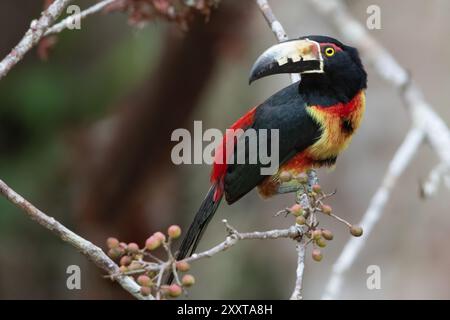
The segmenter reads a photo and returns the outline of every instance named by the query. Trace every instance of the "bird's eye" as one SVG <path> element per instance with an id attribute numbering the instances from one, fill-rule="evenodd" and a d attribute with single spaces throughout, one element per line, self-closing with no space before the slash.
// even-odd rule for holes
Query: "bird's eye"
<path id="1" fill-rule="evenodd" d="M 331 47 L 327 47 L 325 50 L 325 55 L 328 57 L 330 57 L 334 55 L 335 53 L 335 49 Z"/>

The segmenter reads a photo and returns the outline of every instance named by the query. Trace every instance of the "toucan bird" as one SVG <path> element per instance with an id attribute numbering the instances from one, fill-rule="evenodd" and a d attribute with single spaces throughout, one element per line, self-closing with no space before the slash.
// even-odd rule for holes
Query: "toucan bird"
<path id="1" fill-rule="evenodd" d="M 249 111 L 232 125 L 230 129 L 241 129 L 245 131 L 251 128 L 256 129 L 279 129 L 279 166 L 275 173 L 269 176 L 261 174 L 262 163 L 242 163 L 227 161 L 230 157 L 236 159 L 236 152 L 225 152 L 229 146 L 235 147 L 236 139 L 227 139 L 226 135 L 221 146 L 217 149 L 211 175 L 211 186 L 198 211 L 178 251 L 177 260 L 181 260 L 194 252 L 206 227 L 218 208 L 223 197 L 229 205 L 234 203 L 256 187 L 264 198 L 296 190 L 295 182 L 284 183 L 280 179 L 280 173 L 286 171 L 295 176 L 309 169 L 334 165 L 338 156 L 349 144 L 353 135 L 360 125 L 365 109 L 365 90 L 367 86 L 367 76 L 357 50 L 331 37 L 313 35 L 276 44 L 265 51 L 256 61 L 251 71 L 250 82 L 273 74 L 290 73 L 300 73 L 301 80 L 279 91 L 262 103 Z"/>

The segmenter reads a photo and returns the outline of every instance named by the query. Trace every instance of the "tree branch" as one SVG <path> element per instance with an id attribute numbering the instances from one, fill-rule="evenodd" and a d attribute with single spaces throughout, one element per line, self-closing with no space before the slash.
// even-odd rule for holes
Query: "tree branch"
<path id="1" fill-rule="evenodd" d="M 404 143 L 397 153 L 383 182 L 382 186 L 375 196 L 363 222 L 366 232 L 366 237 L 380 216 L 391 190 L 397 179 L 404 170 L 425 136 L 426 136 L 446 167 L 450 162 L 450 147 L 442 149 L 442 146 L 450 146 L 450 136 L 445 124 L 424 100 L 419 89 L 409 81 L 407 74 L 383 48 L 379 47 L 378 54 L 383 53 L 378 59 L 383 59 L 382 64 L 377 60 L 373 61 L 375 67 L 379 67 L 380 74 L 402 90 L 405 100 L 410 107 L 415 126 L 410 132 Z M 27 213 L 29 217 L 74 247 L 96 264 L 100 268 L 104 270 L 128 292 L 138 299 L 154 299 L 153 295 L 143 296 L 140 292 L 141 288 L 133 278 L 121 272 L 119 268 L 100 248 L 73 232 L 57 221 L 38 209 L 0 180 L 0 193 L 22 210 Z M 72 0 L 55 0 L 42 14 L 41 18 L 32 22 L 30 28 L 19 43 L 4 60 L 0 62 L 0 79 L 6 75 L 25 55 L 33 47 L 45 36 L 63 31 L 77 19 L 81 19 L 98 12 L 117 0 L 104 0 L 78 14 L 66 18 L 54 26 L 57 19 Z M 193 255 L 184 261 L 189 262 L 212 256 L 233 246 L 240 240 L 290 238 L 297 241 L 296 248 L 298 256 L 297 261 L 295 288 L 290 298 L 296 300 L 302 299 L 302 283 L 304 271 L 304 262 L 306 246 L 308 242 L 304 235 L 305 227 L 298 224 L 287 229 L 261 232 L 241 233 L 232 227 L 224 220 L 229 232 L 227 239 L 209 250 Z M 287 41 L 288 37 L 281 24 L 276 18 L 266 0 L 255 0 L 278 41 Z M 319 182 L 314 170 L 308 174 L 308 186 L 297 194 L 297 202 L 304 208 L 311 208 L 310 201 L 306 193 L 307 189 Z M 339 270 L 341 275 L 350 266 L 364 242 L 355 240 L 353 244 L 349 243 L 351 253 L 347 255 Z M 174 268 L 172 257 L 159 268 L 161 276 L 165 267 Z M 382 70 L 381 65 L 386 69 L 386 64 L 391 66 L 394 71 L 386 73 Z M 291 82 L 297 82 L 301 77 L 297 74 L 291 74 Z M 373 45 L 379 45 L 369 38 L 372 41 L 365 50 L 371 52 Z"/>
<path id="2" fill-rule="evenodd" d="M 131 277 L 120 274 L 119 268 L 101 249 L 85 239 L 76 234 L 54 219 L 38 209 L 8 186 L 8 185 L 0 179 L 0 192 L 3 196 L 22 210 L 33 220 L 52 232 L 62 240 L 67 243 L 73 246 L 90 260 L 97 266 L 111 275 L 118 275 L 113 278 L 121 285 L 123 289 L 127 291 L 137 299 L 146 300 L 155 299 L 151 296 L 144 297 L 140 293 L 140 287 Z"/>
<path id="3" fill-rule="evenodd" d="M 187 262 L 191 262 L 199 260 L 205 258 L 209 258 L 234 246 L 241 240 L 257 240 L 278 239 L 285 238 L 296 239 L 302 235 L 302 231 L 300 227 L 296 225 L 291 227 L 287 229 L 275 230 L 271 230 L 263 232 L 255 231 L 257 232 L 242 233 L 238 232 L 235 228 L 230 225 L 227 220 L 221 220 L 225 225 L 229 235 L 224 241 L 215 246 L 210 249 L 200 253 L 195 253 L 190 257 L 183 260 Z"/>
<path id="4" fill-rule="evenodd" d="M 365 231 L 364 241 L 359 242 L 352 239 L 348 242 L 333 268 L 333 272 L 324 293 L 323 298 L 330 299 L 335 298 L 339 291 L 342 281 L 343 274 L 351 267 L 377 221 L 381 218 L 385 205 L 389 199 L 392 190 L 399 177 L 411 161 L 423 141 L 428 141 L 440 159 L 442 168 L 440 172 L 447 172 L 450 167 L 450 133 L 445 123 L 436 113 L 431 106 L 425 99 L 420 89 L 411 79 L 408 73 L 383 46 L 374 39 L 366 30 L 348 11 L 345 5 L 339 0 L 320 1 L 316 0 L 310 0 L 320 13 L 333 23 L 333 24 L 350 43 L 358 47 L 377 73 L 390 84 L 398 89 L 412 117 L 412 128 L 395 154 L 380 187 L 373 197 L 365 214 L 362 219 L 361 225 Z"/>
<path id="5" fill-rule="evenodd" d="M 64 10 L 73 0 L 55 0 L 46 10 L 42 12 L 41 17 L 37 20 L 32 20 L 30 27 L 23 38 L 16 46 L 0 63 L 0 79 L 6 76 L 11 69 L 19 62 L 20 62 L 29 50 L 39 43 L 47 29 L 54 23 Z"/>
<path id="6" fill-rule="evenodd" d="M 442 161 L 432 169 L 426 181 L 422 185 L 421 191 L 424 198 L 430 197 L 436 193 L 438 189 L 441 182 L 444 182 L 448 189 L 450 189 L 450 167 L 446 163 Z"/>
<path id="7" fill-rule="evenodd" d="M 98 247 L 67 228 L 63 225 L 37 208 L 12 189 L 0 179 L 0 192 L 3 196 L 22 210 L 32 219 L 78 250 L 100 268 L 108 273 L 110 278 L 118 282 L 128 292 L 138 299 L 155 299 L 152 295 L 144 296 L 141 292 L 141 288 L 129 274 L 121 272 L 118 266 Z M 57 19 L 72 0 L 55 0 L 42 14 L 41 18 L 32 22 L 30 28 L 19 43 L 4 60 L 0 62 L 0 79 L 5 76 L 16 64 L 22 60 L 26 53 L 39 43 L 42 38 L 49 35 L 58 33 L 66 29 L 77 19 L 83 19 L 100 11 L 117 0 L 104 0 L 77 14 L 70 16 L 55 24 Z M 283 230 L 273 230 L 262 232 L 239 233 L 224 220 L 230 234 L 225 241 L 207 251 L 195 255 L 185 260 L 190 262 L 214 255 L 233 246 L 240 240 L 291 238 L 297 240 L 298 261 L 296 286 L 292 298 L 301 300 L 301 285 L 304 267 L 304 259 L 306 243 L 303 236 L 303 229 L 299 224 Z M 258 1 L 261 9 L 279 41 L 284 41 L 288 38 L 281 25 L 276 19 L 266 1 Z M 149 264 L 150 268 L 158 268 L 161 277 L 165 268 L 174 268 L 173 260 L 170 256 L 168 262 L 162 262 L 158 265 Z M 299 74 L 292 74 L 291 78 L 293 82 L 300 81 Z M 306 196 L 305 201 L 309 201 Z"/>
<path id="8" fill-rule="evenodd" d="M 291 295 L 290 300 L 302 300 L 302 293 L 303 279 L 304 269 L 305 267 L 304 262 L 306 250 L 306 246 L 304 241 L 305 240 L 301 241 L 296 244 L 296 248 L 298 256 L 297 263 L 296 276 L 296 281 L 295 285 L 294 290 Z"/>
<path id="9" fill-rule="evenodd" d="M 263 15 L 272 31 L 279 42 L 287 41 L 289 38 L 282 25 L 277 19 L 272 10 L 267 0 L 256 0 L 257 3 Z M 292 83 L 300 81 L 300 74 L 291 74 L 291 79 Z"/>
<path id="10" fill-rule="evenodd" d="M 47 30 L 44 35 L 47 36 L 54 34 L 59 33 L 66 29 L 73 24 L 74 21 L 81 20 L 89 16 L 102 11 L 106 7 L 119 0 L 104 0 L 100 2 L 77 14 L 72 15 L 64 19 Z"/>

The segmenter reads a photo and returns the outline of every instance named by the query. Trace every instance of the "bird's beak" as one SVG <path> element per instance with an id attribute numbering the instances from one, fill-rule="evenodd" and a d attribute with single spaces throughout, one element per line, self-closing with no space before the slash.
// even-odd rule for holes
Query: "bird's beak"
<path id="1" fill-rule="evenodd" d="M 323 59 L 321 53 L 320 46 L 318 42 L 307 39 L 303 39 L 301 40 L 294 40 L 283 42 L 273 46 L 264 52 L 257 60 L 253 66 L 250 76 L 249 83 L 251 83 L 256 80 L 273 74 L 292 73 L 323 73 Z"/>

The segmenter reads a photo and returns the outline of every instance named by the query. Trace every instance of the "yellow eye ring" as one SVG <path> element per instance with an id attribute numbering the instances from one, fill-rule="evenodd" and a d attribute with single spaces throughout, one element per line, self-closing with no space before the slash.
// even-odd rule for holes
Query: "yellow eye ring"
<path id="1" fill-rule="evenodd" d="M 325 55 L 328 57 L 330 57 L 334 55 L 335 53 L 335 49 L 331 47 L 329 47 L 325 49 Z"/>

